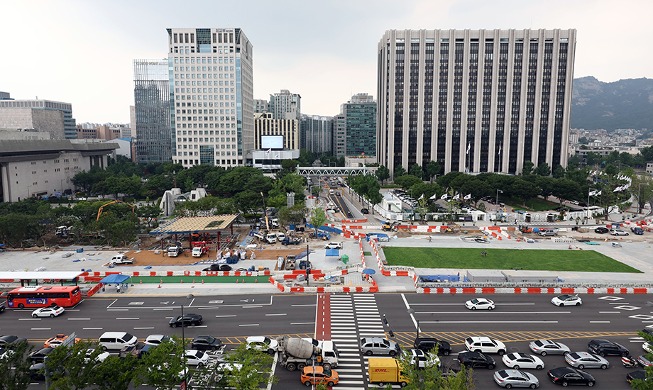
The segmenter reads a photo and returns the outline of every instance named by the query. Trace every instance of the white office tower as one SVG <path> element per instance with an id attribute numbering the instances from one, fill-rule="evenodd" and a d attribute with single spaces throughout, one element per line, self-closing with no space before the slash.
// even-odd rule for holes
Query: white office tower
<path id="1" fill-rule="evenodd" d="M 209 164 L 226 167 L 247 165 L 247 155 L 254 149 L 253 64 L 253 47 L 240 28 L 172 28 L 167 29 L 169 37 L 169 65 L 171 89 L 171 96 L 174 102 L 171 115 L 171 125 L 175 130 L 176 148 L 172 161 L 190 167 L 201 164 Z"/>
<path id="2" fill-rule="evenodd" d="M 400 165 L 407 171 L 412 164 L 423 166 L 430 161 L 438 161 L 445 173 L 456 171 L 473 173 L 494 172 L 517 174 L 521 172 L 525 162 L 530 161 L 536 166 L 546 163 L 551 168 L 567 166 L 571 99 L 576 37 L 576 29 L 496 30 L 388 30 L 378 44 L 378 68 L 377 159 L 392 172 Z"/>

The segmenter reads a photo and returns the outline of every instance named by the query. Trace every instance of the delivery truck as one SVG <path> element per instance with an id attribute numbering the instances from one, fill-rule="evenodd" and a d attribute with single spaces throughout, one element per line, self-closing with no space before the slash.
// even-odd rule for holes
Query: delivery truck
<path id="1" fill-rule="evenodd" d="M 383 387 L 387 384 L 398 384 L 402 387 L 406 386 L 408 382 L 408 378 L 403 375 L 399 361 L 391 357 L 370 357 L 368 360 L 368 365 L 369 383 L 378 385 L 379 387 Z"/>

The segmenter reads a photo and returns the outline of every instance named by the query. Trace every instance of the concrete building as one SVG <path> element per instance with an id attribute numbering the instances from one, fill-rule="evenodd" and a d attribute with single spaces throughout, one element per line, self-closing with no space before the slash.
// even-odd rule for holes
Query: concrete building
<path id="1" fill-rule="evenodd" d="M 295 149 L 299 150 L 299 121 L 294 119 L 273 119 L 271 113 L 258 113 L 254 115 L 255 133 L 255 149 Z"/>
<path id="2" fill-rule="evenodd" d="M 76 127 L 75 120 L 72 115 L 72 105 L 68 103 L 46 100 L 4 100 L 0 99 L 0 109 L 31 109 L 40 110 L 61 112 L 63 115 L 62 119 L 65 139 L 76 139 Z M 0 123 L 0 127 L 8 127 L 6 126 L 2 126 Z M 0 118 L 4 115 L 0 114 Z"/>
<path id="3" fill-rule="evenodd" d="M 201 164 L 208 164 L 225 167 L 251 165 L 251 151 L 255 149 L 253 93 L 253 48 L 241 28 L 168 28 L 169 50 L 168 54 L 171 91 L 173 106 L 171 113 L 171 125 L 175 132 L 175 139 L 176 148 L 173 154 L 173 162 L 189 167 Z"/>
<path id="4" fill-rule="evenodd" d="M 576 30 L 496 30 L 389 30 L 383 36 L 378 45 L 378 160 L 392 172 L 397 165 L 408 169 L 413 163 L 422 166 L 433 160 L 439 162 L 445 173 L 453 171 L 476 173 L 487 172 L 520 173 L 526 160 L 536 165 L 546 163 L 552 168 L 567 165 L 571 98 L 576 38 Z"/>
<path id="5" fill-rule="evenodd" d="M 134 60 L 134 120 L 136 139 L 135 143 L 136 161 L 140 163 L 160 163 L 171 162 L 175 145 L 174 131 L 171 125 L 171 106 L 170 79 L 168 69 L 168 60 Z"/>
<path id="6" fill-rule="evenodd" d="M 254 99 L 254 113 L 261 113 L 270 112 L 269 102 L 267 100 L 263 99 Z"/>
<path id="7" fill-rule="evenodd" d="M 301 117 L 301 96 L 298 94 L 292 93 L 288 90 L 281 90 L 280 93 L 270 94 L 269 110 L 273 115 L 273 119 L 295 119 L 299 120 Z"/>
<path id="8" fill-rule="evenodd" d="M 63 112 L 54 110 L 26 107 L 0 107 L 0 128 L 15 130 L 26 130 L 32 132 L 46 133 L 49 139 L 56 139 L 60 140 L 65 139 L 64 116 Z"/>
<path id="9" fill-rule="evenodd" d="M 339 157 L 346 156 L 376 156 L 376 120 L 377 106 L 372 96 L 365 93 L 360 93 L 353 96 L 350 101 L 341 105 L 341 112 L 337 119 L 338 122 L 343 121 L 336 124 L 335 155 Z"/>
<path id="10" fill-rule="evenodd" d="M 5 92 L 0 91 L 0 100 L 9 100 L 11 99 L 10 94 L 11 93 Z"/>
<path id="11" fill-rule="evenodd" d="M 51 140 L 51 133 L 37 131 L 33 129 L 6 129 L 0 128 L 0 140 L 21 140 L 25 141 L 32 140 Z"/>
<path id="12" fill-rule="evenodd" d="M 334 138 L 333 134 L 334 130 L 334 118 L 329 116 L 307 115 L 302 115 L 300 122 L 300 149 L 305 149 L 316 154 L 332 154 L 333 150 L 333 142 Z"/>
<path id="13" fill-rule="evenodd" d="M 110 143 L 74 143 L 69 140 L 36 140 L 28 141 L 0 140 L 0 159 L 1 197 L 4 202 L 15 202 L 31 197 L 39 197 L 62 194 L 70 194 L 74 189 L 71 179 L 78 173 L 89 170 L 94 167 L 106 168 L 108 156 L 112 154 L 117 146 Z"/>

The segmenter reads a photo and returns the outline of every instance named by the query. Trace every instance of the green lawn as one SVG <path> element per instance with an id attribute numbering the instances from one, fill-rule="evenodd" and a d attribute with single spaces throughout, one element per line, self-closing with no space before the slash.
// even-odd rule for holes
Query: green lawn
<path id="1" fill-rule="evenodd" d="M 535 250 L 469 248 L 424 248 L 384 247 L 384 252 L 389 265 L 395 265 L 410 266 L 418 268 L 486 269 L 510 269 L 560 271 L 607 272 L 617 272 L 640 273 L 642 272 L 593 250 Z M 482 256 L 482 250 L 487 250 L 487 256 Z"/>
<path id="2" fill-rule="evenodd" d="M 550 202 L 546 200 L 536 197 L 527 200 L 523 205 L 521 200 L 510 198 L 506 198 L 503 202 L 510 207 L 516 210 L 519 209 L 524 209 L 527 211 L 537 212 L 553 210 L 558 207 L 559 207 L 559 203 Z"/>

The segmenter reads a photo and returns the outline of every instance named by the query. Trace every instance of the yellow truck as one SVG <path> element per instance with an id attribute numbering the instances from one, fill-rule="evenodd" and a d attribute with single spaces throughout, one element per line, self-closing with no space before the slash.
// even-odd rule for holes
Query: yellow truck
<path id="1" fill-rule="evenodd" d="M 408 381 L 401 370 L 400 362 L 394 358 L 388 357 L 379 358 L 371 357 L 368 360 L 369 369 L 368 367 L 369 381 L 370 384 L 376 384 L 381 387 L 387 384 L 400 384 L 402 388 L 407 385 Z"/>

